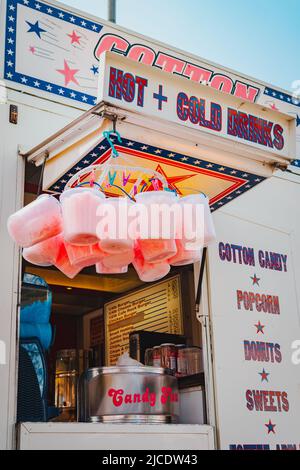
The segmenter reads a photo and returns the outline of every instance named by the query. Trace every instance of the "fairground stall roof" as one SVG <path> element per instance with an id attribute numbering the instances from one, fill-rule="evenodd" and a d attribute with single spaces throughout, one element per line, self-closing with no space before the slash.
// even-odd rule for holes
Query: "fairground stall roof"
<path id="1" fill-rule="evenodd" d="M 100 59 L 98 104 L 39 145 L 23 154 L 38 166 L 45 161 L 43 190 L 55 193 L 61 193 L 70 180 L 80 171 L 81 182 L 89 179 L 90 172 L 84 173 L 85 168 L 106 162 L 112 154 L 112 142 L 124 161 L 124 175 L 127 187 L 136 184 L 137 178 L 133 171 L 126 173 L 126 163 L 130 162 L 130 168 L 143 167 L 159 173 L 167 180 L 169 187 L 181 195 L 203 192 L 209 196 L 212 211 L 223 206 L 269 178 L 277 168 L 285 169 L 295 157 L 295 117 L 221 92 L 206 86 L 163 71 L 108 52 Z M 121 134 L 121 140 L 114 138 L 108 140 L 106 131 L 116 129 Z M 108 185 L 106 194 L 114 194 L 114 189 Z"/>

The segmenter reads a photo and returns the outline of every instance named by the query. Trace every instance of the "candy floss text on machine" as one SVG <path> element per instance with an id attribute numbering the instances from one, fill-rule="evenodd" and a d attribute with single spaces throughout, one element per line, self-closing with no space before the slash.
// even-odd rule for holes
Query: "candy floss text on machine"
<path id="1" fill-rule="evenodd" d="M 300 449 L 298 418 L 300 410 L 298 348 L 300 337 L 299 313 L 300 285 L 299 159 L 300 106 L 290 93 L 130 31 L 54 1 L 1 0 L 1 121 L 3 125 L 3 144 L 1 148 L 1 242 L 3 257 L 1 268 L 0 365 L 1 386 L 0 395 L 0 448 L 9 449 L 114 449 Z M 43 414 L 43 419 L 16 420 L 25 370 L 20 361 L 25 354 L 18 330 L 19 306 L 25 272 L 36 276 L 48 284 L 54 298 L 50 320 L 57 330 L 46 359 L 44 348 L 39 349 L 45 365 L 45 381 L 36 383 L 36 394 L 51 399 L 56 352 L 67 349 L 87 350 L 93 358 L 79 384 L 81 421 L 66 421 Z M 146 240 L 139 240 L 139 248 L 126 239 L 127 249 L 120 254 L 114 252 L 116 240 L 95 237 L 94 225 L 83 233 L 78 231 L 79 216 L 72 212 L 76 200 L 89 210 L 80 212 L 82 220 L 107 197 L 115 199 L 126 191 L 133 203 L 140 198 L 150 207 L 153 192 L 164 192 L 164 200 L 202 200 L 205 221 L 213 214 L 212 227 L 205 226 L 203 241 L 215 228 L 216 240 L 213 235 L 202 251 L 187 253 L 176 239 L 160 241 L 160 248 Z M 129 335 L 142 330 L 183 336 L 188 347 L 202 347 L 203 369 L 196 379 L 177 377 L 165 369 L 140 364 L 116 367 L 116 360 L 129 350 Z M 6 226 L 9 217 L 37 199 L 31 238 L 19 240 L 24 256 L 9 235 Z M 21 238 L 29 226 L 25 211 L 23 234 L 18 220 L 10 225 L 10 233 Z M 61 214 L 71 222 L 62 237 Z M 122 379 L 123 367 L 130 371 L 132 381 Z M 40 318 L 34 331 L 42 331 Z M 105 393 L 106 383 L 116 383 Z M 34 356 L 27 346 L 27 359 Z M 169 258 L 158 259 L 162 252 Z"/>

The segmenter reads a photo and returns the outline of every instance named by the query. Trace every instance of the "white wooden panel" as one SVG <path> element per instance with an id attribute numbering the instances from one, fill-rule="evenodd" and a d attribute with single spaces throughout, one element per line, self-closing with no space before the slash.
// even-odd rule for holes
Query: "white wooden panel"
<path id="1" fill-rule="evenodd" d="M 295 267 L 297 258 L 293 249 L 293 240 L 290 234 L 294 229 L 298 236 L 297 249 L 299 253 L 299 223 L 293 213 L 296 204 L 290 199 L 293 183 L 287 183 L 286 192 L 275 193 L 279 182 L 274 178 L 271 184 L 266 183 L 263 193 L 264 197 L 259 201 L 255 201 L 255 193 L 247 204 L 236 206 L 239 217 L 221 212 L 215 215 L 217 235 L 217 242 L 209 251 L 210 296 L 213 339 L 213 355 L 218 424 L 218 432 L 221 448 L 226 449 L 236 445 L 267 445 L 272 449 L 288 445 L 299 447 L 298 417 L 300 413 L 300 383 L 299 366 L 292 363 L 292 342 L 300 339 L 300 325 L 297 305 Z M 223 258 L 222 244 L 253 249 L 254 257 L 251 263 L 245 257 Z M 266 266 L 259 260 L 266 259 L 265 251 L 276 253 L 286 257 L 281 266 Z M 280 357 L 277 353 L 264 356 L 249 353 L 249 345 L 257 347 L 258 341 L 260 350 L 265 345 L 280 350 Z M 279 310 L 265 311 L 262 307 L 263 295 L 278 296 Z M 238 297 L 243 294 L 256 296 L 260 295 L 259 302 L 250 306 Z M 264 329 L 260 331 L 256 326 L 260 322 Z M 296 184 L 293 191 L 299 191 L 300 186 Z M 270 431 L 266 425 L 270 424 L 275 426 Z M 257 282 L 253 280 L 254 276 L 258 278 Z M 266 371 L 267 377 L 261 375 Z M 246 217 L 253 220 L 242 220 Z M 285 206 L 286 214 L 282 214 Z"/>
<path id="2" fill-rule="evenodd" d="M 132 449 L 139 450 L 206 450 L 214 448 L 213 428 L 209 426 L 191 425 L 122 425 L 100 424 L 76 423 L 22 423 L 19 429 L 19 448 L 23 450 L 124 450 Z"/>
<path id="3" fill-rule="evenodd" d="M 78 114 L 78 110 L 70 110 L 65 106 L 53 104 L 40 99 L 8 90 L 8 102 L 0 106 L 0 124 L 1 128 L 0 151 L 0 251 L 1 257 L 0 280 L 0 341 L 5 344 L 6 356 L 6 364 L 0 364 L 0 449 L 10 448 L 14 447 L 14 428 L 16 408 L 16 367 L 17 357 L 16 353 L 17 321 L 17 307 L 19 299 L 19 251 L 9 236 L 6 227 L 8 216 L 22 206 L 24 190 L 24 160 L 18 154 L 18 146 L 30 147 L 69 122 Z M 19 116 L 17 125 L 8 123 L 9 107 L 11 103 L 18 105 Z"/>

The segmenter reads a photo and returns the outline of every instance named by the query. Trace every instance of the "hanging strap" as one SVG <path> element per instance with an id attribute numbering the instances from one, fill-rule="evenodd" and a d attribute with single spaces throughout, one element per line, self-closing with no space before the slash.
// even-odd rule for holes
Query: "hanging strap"
<path id="1" fill-rule="evenodd" d="M 122 143 L 122 139 L 120 134 L 118 131 L 114 130 L 110 131 L 105 131 L 103 132 L 103 136 L 106 138 L 109 144 L 112 149 L 112 153 L 114 158 L 119 156 L 117 155 L 119 155 L 117 150 L 116 149 L 112 140 L 111 141 L 111 136 L 116 136 L 118 140 L 119 143 Z"/>

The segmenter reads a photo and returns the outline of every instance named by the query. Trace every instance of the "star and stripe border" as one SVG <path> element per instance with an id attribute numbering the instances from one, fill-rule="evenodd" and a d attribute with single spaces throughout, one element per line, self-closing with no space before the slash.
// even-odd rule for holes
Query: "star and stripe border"
<path id="1" fill-rule="evenodd" d="M 265 87 L 264 94 L 274 99 L 276 99 L 286 103 L 300 108 L 300 98 L 292 95 L 269 87 Z M 299 116 L 296 111 L 295 113 L 296 117 L 296 127 L 300 127 L 300 109 L 299 112 Z M 299 169 L 300 167 L 300 161 L 299 159 L 291 161 L 291 165 L 298 167 Z"/>
<path id="2" fill-rule="evenodd" d="M 204 175 L 229 181 L 231 186 L 210 200 L 211 210 L 214 211 L 241 195 L 265 180 L 265 178 L 252 173 L 247 173 L 234 168 L 210 162 L 201 158 L 197 158 L 185 155 L 151 145 L 127 139 L 122 137 L 122 144 L 115 145 L 117 150 L 126 154 L 154 161 L 161 164 L 171 165 L 186 170 L 190 170 Z M 47 190 L 55 193 L 61 193 L 64 189 L 68 181 L 79 171 L 91 165 L 105 162 L 111 156 L 111 148 L 107 140 L 104 139 L 99 143 L 79 161 L 70 168 L 54 183 Z"/>
<path id="3" fill-rule="evenodd" d="M 69 23 L 75 26 L 79 26 L 90 31 L 99 32 L 103 29 L 103 25 L 92 21 L 48 4 L 34 0 L 8 0 L 7 3 L 5 33 L 4 75 L 5 79 L 11 81 L 45 92 L 59 96 L 63 98 L 67 98 L 84 105 L 95 105 L 98 97 L 81 92 L 27 75 L 18 73 L 15 69 L 16 61 L 16 38 L 17 10 L 18 5 L 22 5 L 32 9 Z M 263 94 L 300 108 L 300 100 L 290 94 L 269 87 L 265 87 Z M 300 168 L 300 160 L 294 160 L 290 164 Z M 296 124 L 300 127 L 300 116 L 296 112 L 297 116 Z"/>
<path id="4" fill-rule="evenodd" d="M 100 32 L 104 26 L 98 23 L 90 21 L 75 14 L 71 14 L 54 6 L 33 0 L 8 0 L 7 3 L 6 17 L 5 38 L 4 71 L 4 78 L 8 80 L 28 86 L 38 90 L 47 92 L 64 98 L 68 98 L 75 101 L 92 106 L 96 104 L 97 100 L 96 96 L 91 95 L 46 81 L 24 74 L 20 74 L 15 70 L 16 62 L 16 30 L 18 5 L 24 6 L 69 23 L 75 26 L 79 26 L 90 31 Z"/>

